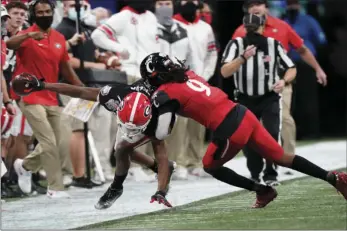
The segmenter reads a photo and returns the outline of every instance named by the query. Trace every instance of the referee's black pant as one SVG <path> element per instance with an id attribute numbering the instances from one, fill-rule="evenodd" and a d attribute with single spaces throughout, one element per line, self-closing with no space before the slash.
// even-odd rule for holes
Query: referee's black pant
<path id="1" fill-rule="evenodd" d="M 281 98 L 278 94 L 274 92 L 270 92 L 262 96 L 250 96 L 243 94 L 238 93 L 238 102 L 242 104 L 255 114 L 258 119 L 262 121 L 263 125 L 271 135 L 276 141 L 280 142 L 281 118 Z M 250 148 L 246 146 L 243 150 L 244 154 L 247 159 L 247 166 L 251 174 L 251 177 L 258 180 L 261 173 L 264 167 L 264 162 L 262 156 Z M 273 164 L 273 162 L 266 160 L 266 166 L 264 172 L 263 179 L 264 181 L 273 180 L 277 180 L 277 166 Z"/>

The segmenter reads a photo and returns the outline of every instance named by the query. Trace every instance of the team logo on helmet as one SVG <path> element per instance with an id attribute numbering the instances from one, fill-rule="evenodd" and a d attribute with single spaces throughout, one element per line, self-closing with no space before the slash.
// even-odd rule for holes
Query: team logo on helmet
<path id="1" fill-rule="evenodd" d="M 151 108 L 148 104 L 148 107 L 147 105 L 144 111 L 144 115 L 145 117 L 149 117 L 151 114 Z"/>
<path id="2" fill-rule="evenodd" d="M 153 73 L 154 71 L 154 67 L 152 63 L 152 56 L 150 56 L 145 63 L 146 69 L 149 73 Z"/>

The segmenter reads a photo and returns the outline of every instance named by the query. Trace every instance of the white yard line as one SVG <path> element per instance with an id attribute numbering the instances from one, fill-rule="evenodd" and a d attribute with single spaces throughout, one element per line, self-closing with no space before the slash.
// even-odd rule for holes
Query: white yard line
<path id="1" fill-rule="evenodd" d="M 85 189 L 69 189 L 72 199 L 49 199 L 44 196 L 40 196 L 2 204 L 2 229 L 70 229 L 104 221 L 126 217 L 156 211 L 164 208 L 160 205 L 152 204 L 149 203 L 150 197 L 156 190 L 156 183 L 147 183 L 125 182 L 124 193 L 120 199 L 109 209 L 102 211 L 95 210 L 94 205 L 106 189 L 106 186 L 89 190 Z M 168 198 L 174 206 L 182 205 L 203 199 L 235 191 L 239 191 L 241 189 L 227 185 L 211 178 L 212 179 L 206 179 L 183 181 L 173 181 L 170 193 Z M 341 141 L 339 142 L 324 142 L 297 148 L 297 153 L 307 158 L 326 169 L 331 170 L 346 167 L 346 142 Z M 227 165 L 240 174 L 247 176 L 249 175 L 244 157 L 230 161 Z M 284 175 L 281 168 L 279 178 L 281 181 L 297 178 L 305 176 L 297 172 L 293 171 L 294 175 Z"/>

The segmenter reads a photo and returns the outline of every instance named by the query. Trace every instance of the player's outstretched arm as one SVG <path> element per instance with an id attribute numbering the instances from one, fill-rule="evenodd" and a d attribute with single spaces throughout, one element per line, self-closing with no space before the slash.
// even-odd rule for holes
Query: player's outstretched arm
<path id="1" fill-rule="evenodd" d="M 66 95 L 76 98 L 79 98 L 92 101 L 97 101 L 98 96 L 100 89 L 98 88 L 93 88 L 77 86 L 61 83 L 47 83 L 42 79 L 39 80 L 36 76 L 28 73 L 22 73 L 14 78 L 12 81 L 12 87 L 16 94 L 21 96 L 25 96 L 37 91 L 47 90 Z"/>
<path id="2" fill-rule="evenodd" d="M 164 141 L 152 139 L 152 145 L 154 152 L 155 157 L 158 164 L 158 189 L 156 193 L 151 197 L 151 203 L 155 201 L 156 201 L 160 204 L 163 204 L 168 207 L 172 207 L 172 206 L 169 201 L 165 198 L 167 192 L 169 181 L 169 164 L 167 151 L 166 146 Z"/>
<path id="3" fill-rule="evenodd" d="M 44 83 L 44 90 L 47 90 L 59 93 L 60 94 L 67 95 L 71 97 L 84 99 L 86 100 L 93 101 L 97 101 L 97 98 L 100 91 L 100 88 L 83 87 L 71 85 L 70 84 L 58 83 Z"/>

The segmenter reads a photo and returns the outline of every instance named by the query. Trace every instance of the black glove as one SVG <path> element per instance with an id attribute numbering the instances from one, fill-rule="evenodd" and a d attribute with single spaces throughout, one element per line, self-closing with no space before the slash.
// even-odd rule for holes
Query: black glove
<path id="1" fill-rule="evenodd" d="M 27 73 L 23 73 L 17 76 L 16 76 L 12 82 L 12 87 L 16 94 L 18 94 L 20 96 L 24 96 L 28 95 L 33 92 L 42 90 L 45 88 L 44 79 L 39 80 L 36 76 Z"/>
<path id="2" fill-rule="evenodd" d="M 150 203 L 154 203 L 152 202 L 156 201 L 160 204 L 163 204 L 168 207 L 172 207 L 172 206 L 169 201 L 165 198 L 166 194 L 166 193 L 161 191 L 157 191 L 151 198 L 151 199 Z"/>

